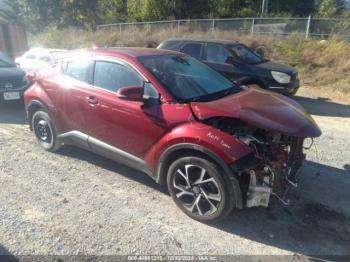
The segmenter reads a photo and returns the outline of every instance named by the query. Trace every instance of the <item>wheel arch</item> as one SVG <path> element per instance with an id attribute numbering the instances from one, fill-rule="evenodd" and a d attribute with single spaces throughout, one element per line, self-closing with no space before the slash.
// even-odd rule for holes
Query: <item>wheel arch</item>
<path id="1" fill-rule="evenodd" d="M 182 156 L 193 156 L 202 157 L 208 160 L 212 161 L 219 166 L 228 177 L 234 190 L 235 196 L 235 206 L 238 208 L 243 208 L 243 203 L 241 191 L 238 180 L 233 172 L 227 164 L 218 156 L 213 152 L 199 145 L 188 143 L 179 144 L 172 146 L 162 153 L 159 160 L 156 170 L 156 182 L 163 185 L 166 183 L 167 176 L 167 172 L 171 164 L 176 160 Z"/>
<path id="2" fill-rule="evenodd" d="M 239 86 L 244 85 L 254 84 L 258 85 L 262 88 L 264 89 L 268 89 L 268 84 L 263 80 L 256 77 L 244 77 L 237 81 L 237 83 Z"/>
<path id="3" fill-rule="evenodd" d="M 32 118 L 35 113 L 36 112 L 40 110 L 44 110 L 46 113 L 47 111 L 43 103 L 38 100 L 33 100 L 28 104 L 27 109 L 27 117 L 31 131 L 32 129 L 32 124 L 31 126 Z"/>

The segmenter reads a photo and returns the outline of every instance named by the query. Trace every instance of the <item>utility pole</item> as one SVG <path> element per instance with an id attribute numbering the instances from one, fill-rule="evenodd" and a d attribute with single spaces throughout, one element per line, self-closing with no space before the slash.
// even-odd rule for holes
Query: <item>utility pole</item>
<path id="1" fill-rule="evenodd" d="M 262 16 L 267 16 L 268 14 L 268 0 L 263 0 L 262 3 Z"/>

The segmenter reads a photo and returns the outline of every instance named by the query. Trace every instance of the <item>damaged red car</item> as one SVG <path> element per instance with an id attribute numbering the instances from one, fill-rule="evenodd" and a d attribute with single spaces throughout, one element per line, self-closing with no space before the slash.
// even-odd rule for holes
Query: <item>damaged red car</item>
<path id="1" fill-rule="evenodd" d="M 305 138 L 320 137 L 321 131 L 309 114 L 298 104 L 289 98 L 257 88 L 245 89 L 236 85 L 215 71 L 195 59 L 183 54 L 171 51 L 139 48 L 110 48 L 106 49 L 94 49 L 74 52 L 51 68 L 38 73 L 35 82 L 25 93 L 25 104 L 30 125 L 40 145 L 48 151 L 57 151 L 62 145 L 70 144 L 78 146 L 142 171 L 152 177 L 157 183 L 166 184 L 175 203 L 185 213 L 198 221 L 213 221 L 227 216 L 232 210 L 260 206 L 267 207 L 272 195 L 284 202 L 289 189 L 296 185 L 304 161 L 303 145 Z"/>

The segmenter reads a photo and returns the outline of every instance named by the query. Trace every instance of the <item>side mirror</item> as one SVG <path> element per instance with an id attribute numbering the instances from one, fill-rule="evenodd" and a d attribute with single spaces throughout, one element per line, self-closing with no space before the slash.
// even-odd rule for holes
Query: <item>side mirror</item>
<path id="1" fill-rule="evenodd" d="M 144 89 L 143 100 L 145 105 L 156 105 L 161 103 L 160 96 L 160 95 L 156 89 L 154 88 L 152 84 L 148 82 L 144 82 Z"/>
<path id="2" fill-rule="evenodd" d="M 225 63 L 230 64 L 232 64 L 232 66 L 235 62 L 235 60 L 233 56 L 229 56 L 229 58 L 228 56 L 225 62 Z"/>
<path id="3" fill-rule="evenodd" d="M 137 101 L 142 102 L 143 100 L 144 88 L 141 86 L 126 86 L 128 87 L 123 87 L 118 90 L 117 93 L 117 97 L 121 99 L 132 101 Z"/>

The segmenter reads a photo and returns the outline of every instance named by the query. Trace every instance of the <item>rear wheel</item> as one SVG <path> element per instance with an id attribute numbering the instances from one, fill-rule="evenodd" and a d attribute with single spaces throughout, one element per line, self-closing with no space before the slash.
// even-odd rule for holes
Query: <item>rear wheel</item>
<path id="1" fill-rule="evenodd" d="M 230 213 L 234 206 L 234 199 L 233 188 L 229 180 L 223 175 L 221 169 L 214 163 L 205 159 L 197 157 L 185 157 L 177 160 L 171 165 L 168 171 L 167 183 L 170 194 L 177 205 L 182 211 L 192 218 L 204 222 L 210 222 L 222 219 Z"/>
<path id="2" fill-rule="evenodd" d="M 49 116 L 45 111 L 40 110 L 36 112 L 35 112 L 32 118 L 32 122 L 31 124 L 37 140 L 40 145 L 46 150 L 51 152 L 55 152 L 59 149 L 61 145 L 57 138 L 56 132 L 52 121 Z"/>

